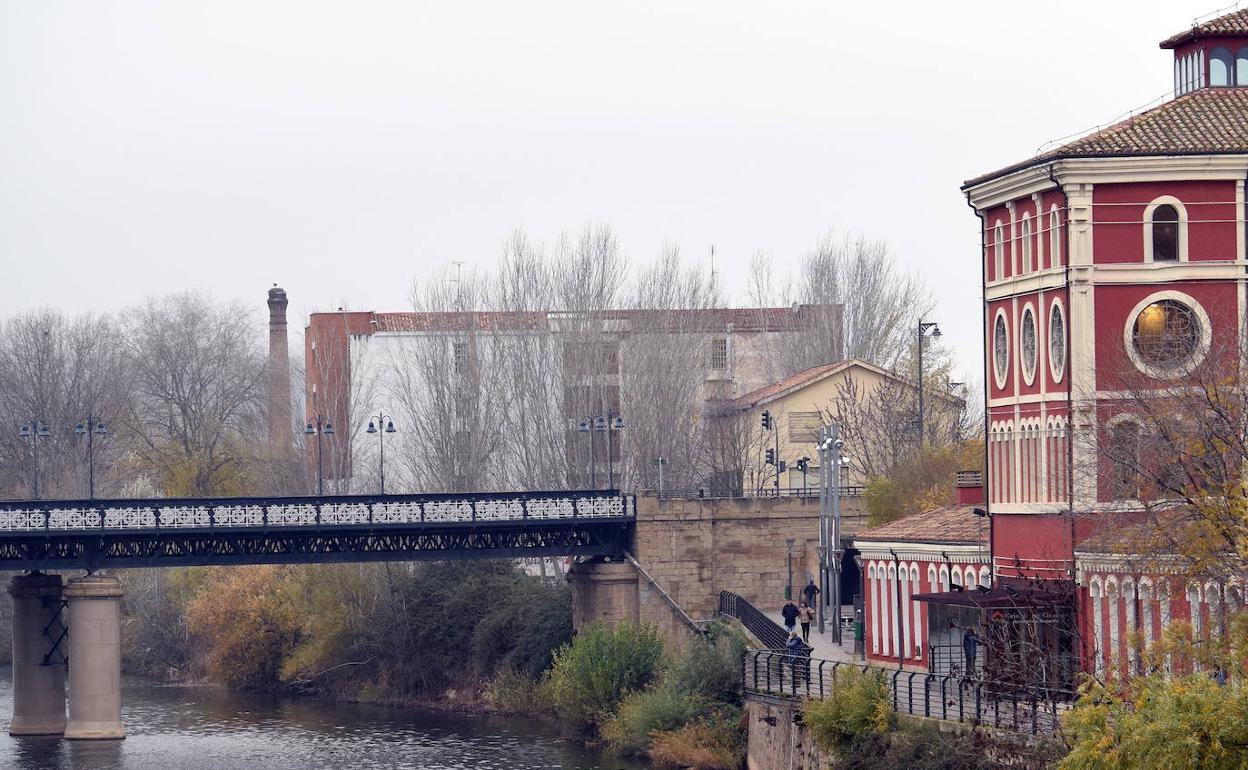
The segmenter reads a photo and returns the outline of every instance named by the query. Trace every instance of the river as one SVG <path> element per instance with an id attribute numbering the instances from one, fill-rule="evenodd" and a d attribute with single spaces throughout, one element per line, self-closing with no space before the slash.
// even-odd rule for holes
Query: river
<path id="1" fill-rule="evenodd" d="M 16 738 L 0 733 L 0 768 L 23 770 L 230 770 L 234 768 L 274 770 L 400 768 L 430 770 L 470 768 L 518 770 L 574 769 L 593 770 L 642 770 L 646 765 L 604 756 L 562 739 L 547 724 L 533 721 L 237 693 L 210 686 L 167 685 L 134 678 L 123 678 L 123 717 L 129 737 L 120 741 L 67 741 L 56 737 Z M 11 670 L 0 670 L 0 729 L 8 723 L 12 708 Z"/>

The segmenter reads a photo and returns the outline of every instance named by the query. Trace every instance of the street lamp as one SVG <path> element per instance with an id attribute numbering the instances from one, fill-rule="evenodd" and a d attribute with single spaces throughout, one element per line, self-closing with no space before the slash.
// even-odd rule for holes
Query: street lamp
<path id="1" fill-rule="evenodd" d="M 657 498 L 662 500 L 663 492 L 663 468 L 666 463 L 666 458 L 659 456 L 652 461 L 658 470 L 658 481 Z"/>
<path id="2" fill-rule="evenodd" d="M 40 494 L 38 468 L 38 438 L 45 438 L 50 435 L 47 427 L 36 418 L 28 424 L 24 424 L 19 427 L 19 437 L 30 440 L 32 459 L 32 499 L 40 499 Z"/>
<path id="3" fill-rule="evenodd" d="M 596 471 L 594 453 L 594 438 L 590 419 L 586 418 L 579 421 L 577 425 L 577 432 L 587 434 L 589 439 L 588 478 L 589 488 L 596 488 Z"/>
<path id="4" fill-rule="evenodd" d="M 379 441 L 380 456 L 379 463 L 380 494 L 385 495 L 384 456 L 384 434 L 396 432 L 392 419 L 388 414 L 381 413 L 371 418 L 366 430 L 367 434 L 377 434 Z M 384 424 L 384 430 L 380 427 Z"/>
<path id="5" fill-rule="evenodd" d="M 918 333 L 918 415 L 919 443 L 921 447 L 925 442 L 924 405 L 923 370 L 923 350 L 925 337 L 929 336 L 934 339 L 938 339 L 942 335 L 936 322 L 925 322 L 920 319 L 917 329 Z"/>
<path id="6" fill-rule="evenodd" d="M 820 473 L 820 539 L 822 598 L 818 608 L 820 632 L 824 632 L 824 606 L 830 604 L 833 609 L 834 641 L 839 644 L 843 642 L 840 618 L 842 600 L 840 595 L 843 552 L 841 548 L 840 527 L 841 512 L 840 497 L 842 483 L 841 470 L 850 461 L 842 454 L 844 443 L 839 434 L 839 425 L 834 424 L 821 430 L 818 444 Z M 827 576 L 830 568 L 832 577 Z"/>
<path id="7" fill-rule="evenodd" d="M 625 423 L 622 417 L 609 410 L 606 416 L 598 416 L 593 419 L 593 432 L 606 432 L 608 469 L 608 489 L 614 488 L 613 445 L 612 436 L 613 432 L 620 431 L 625 428 Z M 591 432 L 591 459 L 593 454 L 593 440 Z M 594 486 L 596 489 L 596 474 L 594 474 Z"/>
<path id="8" fill-rule="evenodd" d="M 318 413 L 312 422 L 306 423 L 304 435 L 317 435 L 317 496 L 323 496 L 323 448 L 322 436 L 327 435 L 334 435 L 334 429 L 331 422 Z"/>
<path id="9" fill-rule="evenodd" d="M 788 600 L 792 600 L 792 589 L 793 585 L 792 572 L 792 550 L 795 544 L 795 539 L 790 538 L 785 541 L 787 549 L 787 570 L 788 574 L 785 598 Z"/>
<path id="10" fill-rule="evenodd" d="M 94 437 L 108 435 L 106 425 L 90 414 L 86 423 L 79 423 L 75 428 L 75 434 L 80 437 L 86 435 L 88 446 L 88 488 L 89 494 L 88 499 L 94 500 L 95 496 L 94 475 Z"/>

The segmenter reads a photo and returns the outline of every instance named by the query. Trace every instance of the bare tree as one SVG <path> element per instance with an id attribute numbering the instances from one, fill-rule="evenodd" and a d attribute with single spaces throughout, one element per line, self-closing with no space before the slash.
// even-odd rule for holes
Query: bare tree
<path id="1" fill-rule="evenodd" d="M 17 315 L 0 326 L 0 422 L 6 429 L 0 433 L 0 489 L 11 495 L 30 495 L 36 449 L 30 442 L 37 442 L 41 495 L 56 497 L 86 497 L 88 472 L 87 443 L 74 429 L 92 417 L 110 427 L 117 416 L 123 412 L 126 390 L 113 320 L 88 314 L 71 319 L 58 311 L 44 310 Z M 112 481 L 106 472 L 116 461 L 120 448 L 112 435 L 94 442 L 97 489 L 105 492 Z M 47 436 L 23 439 L 18 436 L 18 425 L 30 425 L 37 420 L 47 431 Z"/>
<path id="2" fill-rule="evenodd" d="M 122 335 L 131 392 L 130 409 L 123 419 L 136 442 L 135 450 L 139 463 L 155 471 L 169 494 L 200 496 L 242 493 L 248 484 L 246 460 L 260 444 L 259 434 L 264 392 L 264 366 L 251 311 L 239 302 L 219 303 L 202 293 L 188 292 L 150 299 L 125 313 Z"/>

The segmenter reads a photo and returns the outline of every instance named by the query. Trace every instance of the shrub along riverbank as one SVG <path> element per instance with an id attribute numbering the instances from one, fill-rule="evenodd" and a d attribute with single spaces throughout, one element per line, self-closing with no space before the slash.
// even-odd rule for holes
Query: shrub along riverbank
<path id="1" fill-rule="evenodd" d="M 503 710 L 534 715 L 555 714 L 567 732 L 585 741 L 603 743 L 617 753 L 628 756 L 646 756 L 659 767 L 734 770 L 742 765 L 745 752 L 745 732 L 742 720 L 743 697 L 740 685 L 740 660 L 745 648 L 744 638 L 725 625 L 713 624 L 705 638 L 691 640 L 683 652 L 666 656 L 658 632 L 651 626 L 625 625 L 612 629 L 593 624 L 555 655 L 552 667 L 537 678 L 511 673 L 496 680 L 490 690 L 490 699 Z"/>

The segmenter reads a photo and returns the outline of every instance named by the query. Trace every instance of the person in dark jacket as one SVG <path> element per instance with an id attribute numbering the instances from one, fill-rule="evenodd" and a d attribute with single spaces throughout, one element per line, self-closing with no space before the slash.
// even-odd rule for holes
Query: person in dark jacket
<path id="1" fill-rule="evenodd" d="M 974 676 L 979 639 L 976 634 L 973 626 L 969 626 L 965 629 L 962 641 L 966 665 L 965 676 L 970 677 Z"/>
<path id="2" fill-rule="evenodd" d="M 792 683 L 795 688 L 805 678 L 805 670 L 808 662 L 804 660 L 807 653 L 807 647 L 796 632 L 790 632 L 786 645 L 787 655 L 791 670 Z"/>
<path id="3" fill-rule="evenodd" d="M 781 612 L 786 631 L 791 633 L 795 632 L 799 610 L 798 606 L 790 599 L 784 605 Z"/>
<path id="4" fill-rule="evenodd" d="M 814 608 L 815 605 L 815 597 L 820 593 L 820 589 L 816 585 L 813 579 L 813 577 L 803 589 L 803 593 L 807 604 Z"/>

